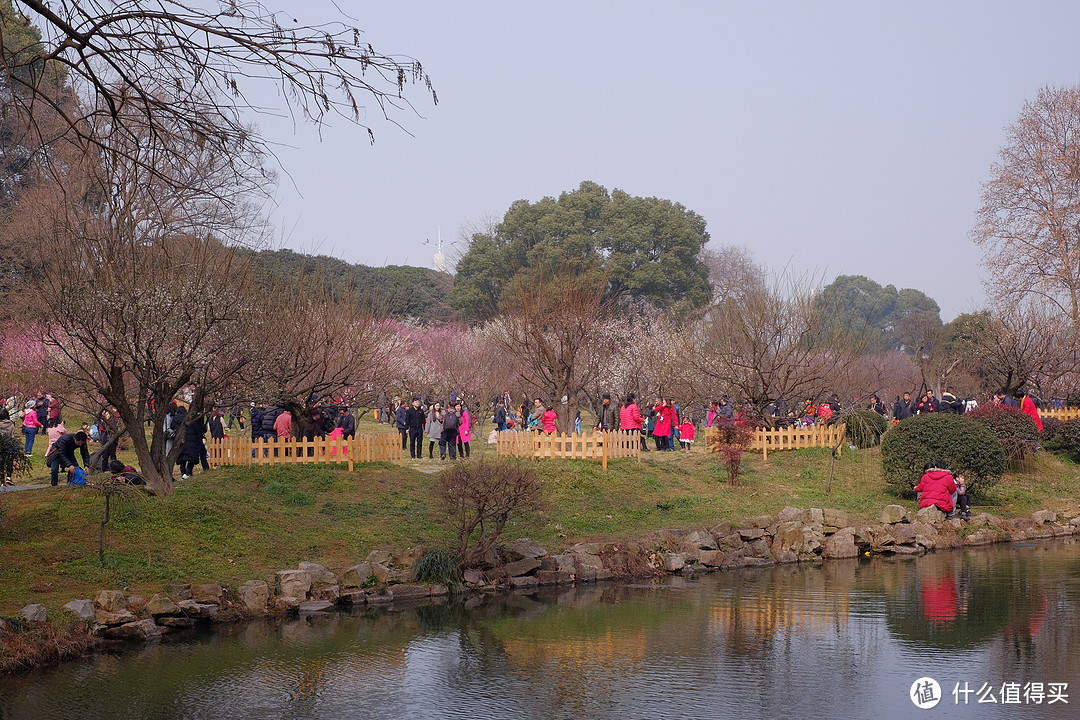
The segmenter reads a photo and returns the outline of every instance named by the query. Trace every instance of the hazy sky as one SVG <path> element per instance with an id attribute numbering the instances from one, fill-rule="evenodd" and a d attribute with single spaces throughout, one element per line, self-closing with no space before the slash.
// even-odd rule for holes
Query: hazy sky
<path id="1" fill-rule="evenodd" d="M 256 120 L 270 140 L 284 145 L 277 154 L 285 170 L 273 219 L 284 245 L 367 264 L 431 265 L 432 249 L 424 239 L 456 240 L 461 226 L 503 213 L 517 199 L 539 200 L 593 180 L 611 189 L 675 200 L 705 217 L 713 244 L 747 245 L 769 268 L 818 272 L 829 282 L 838 274 L 862 274 L 884 284 L 918 288 L 940 302 L 945 320 L 983 303 L 981 255 L 969 238 L 982 183 L 1003 140 L 1003 129 L 1040 87 L 1080 82 L 1080 2 L 542 2 L 343 2 L 339 3 L 378 51 L 421 59 L 438 91 L 438 107 L 418 88 L 409 94 L 419 112 L 394 115 L 407 131 L 375 118 L 376 143 L 341 118 L 321 132 L 264 116 Z M 308 22 L 333 15 L 327 0 L 266 0 Z"/>

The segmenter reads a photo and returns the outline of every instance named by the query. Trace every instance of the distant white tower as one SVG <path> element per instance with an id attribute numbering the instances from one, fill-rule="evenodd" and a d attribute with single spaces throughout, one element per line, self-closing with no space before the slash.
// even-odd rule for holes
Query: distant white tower
<path id="1" fill-rule="evenodd" d="M 433 269 L 438 272 L 446 272 L 446 257 L 443 248 L 443 242 L 441 238 L 441 228 L 439 228 L 436 249 L 433 258 Z"/>

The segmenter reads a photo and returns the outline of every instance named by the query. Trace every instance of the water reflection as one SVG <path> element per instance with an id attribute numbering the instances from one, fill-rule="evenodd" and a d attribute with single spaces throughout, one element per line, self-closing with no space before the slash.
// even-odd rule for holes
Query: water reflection
<path id="1" fill-rule="evenodd" d="M 927 674 L 940 682 L 944 699 L 932 712 L 941 717 L 1002 717 L 1065 718 L 1080 700 L 1080 616 L 1080 552 L 1077 545 L 1001 547 L 907 559 L 836 562 L 816 567 L 788 567 L 711 575 L 697 582 L 673 581 L 663 587 L 603 586 L 485 600 L 477 608 L 452 601 L 389 613 L 315 616 L 282 624 L 253 623 L 7 681 L 0 692 L 2 718 L 441 718 L 445 717 L 586 718 L 908 718 L 922 713 L 907 698 L 912 681 Z M 952 689 L 964 681 L 976 688 L 983 684 L 1068 682 L 1077 699 L 1052 705 L 954 704 Z"/>

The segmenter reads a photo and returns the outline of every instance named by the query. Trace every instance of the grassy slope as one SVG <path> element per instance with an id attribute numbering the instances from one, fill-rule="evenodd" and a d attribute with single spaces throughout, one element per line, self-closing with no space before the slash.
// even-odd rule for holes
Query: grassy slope
<path id="1" fill-rule="evenodd" d="M 27 602 L 42 602 L 54 613 L 63 603 L 101 588 L 124 588 L 151 594 L 165 582 L 220 582 L 230 586 L 309 559 L 339 570 L 363 559 L 372 548 L 447 547 L 451 536 L 430 502 L 439 475 L 428 471 L 440 466 L 439 460 L 358 466 L 354 472 L 325 466 L 221 469 L 187 480 L 171 498 L 133 500 L 120 504 L 107 528 L 106 568 L 100 567 L 97 551 L 98 525 L 103 515 L 104 499 L 87 488 L 61 488 L 13 493 L 0 496 L 0 542 L 6 558 L 0 573 L 0 614 L 11 614 Z M 747 454 L 742 485 L 729 488 L 721 464 L 698 447 L 691 453 L 649 453 L 641 463 L 632 460 L 614 461 L 605 474 L 597 462 L 548 460 L 536 464 L 544 483 L 546 508 L 536 516 L 508 527 L 507 537 L 530 536 L 554 550 L 584 539 L 632 537 L 659 528 L 704 525 L 777 511 L 786 505 L 843 508 L 857 519 L 876 521 L 883 506 L 897 500 L 885 492 L 877 450 L 849 451 L 837 462 L 831 496 L 824 494 L 830 459 L 827 450 L 775 452 L 765 464 L 760 455 Z M 1080 467 L 1042 454 L 1031 472 L 1009 476 L 981 508 L 1002 515 L 1026 515 L 1052 498 L 1080 496 Z M 473 444 L 477 454 L 494 453 L 482 442 Z"/>

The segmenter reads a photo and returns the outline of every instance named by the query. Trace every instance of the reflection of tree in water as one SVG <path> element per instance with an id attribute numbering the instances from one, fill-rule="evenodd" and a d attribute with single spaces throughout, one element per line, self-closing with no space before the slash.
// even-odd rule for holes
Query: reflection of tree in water
<path id="1" fill-rule="evenodd" d="M 694 607 L 678 589 L 655 590 L 652 594 L 620 586 L 600 587 L 562 590 L 546 604 L 519 598 L 515 607 L 496 602 L 468 613 L 462 625 L 461 640 L 462 652 L 456 681 L 466 683 L 494 676 L 524 682 L 532 691 L 531 707 L 544 708 L 545 717 L 591 717 L 614 702 L 629 680 L 647 671 L 646 654 L 660 636 L 669 641 L 673 632 L 700 638 L 701 634 L 688 620 Z"/>
<path id="2" fill-rule="evenodd" d="M 917 565 L 906 568 L 905 582 L 898 591 L 886 596 L 886 620 L 890 633 L 900 640 L 919 647 L 964 649 L 977 647 L 999 637 L 1010 627 L 1027 628 L 1038 614 L 1045 611 L 1045 595 L 1028 556 L 990 550 L 976 552 L 942 553 L 921 558 Z"/>

